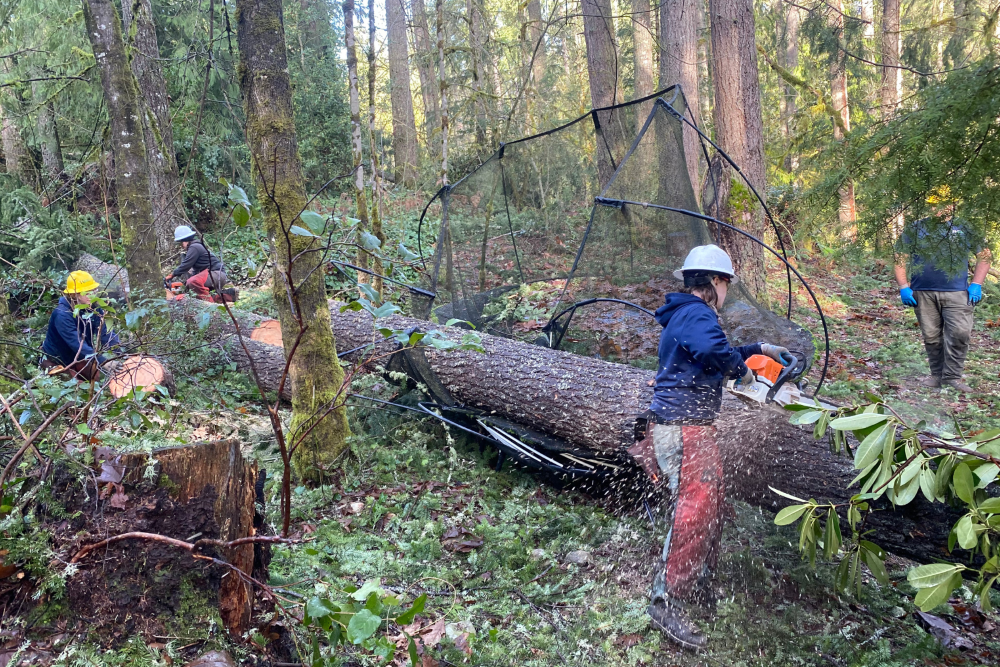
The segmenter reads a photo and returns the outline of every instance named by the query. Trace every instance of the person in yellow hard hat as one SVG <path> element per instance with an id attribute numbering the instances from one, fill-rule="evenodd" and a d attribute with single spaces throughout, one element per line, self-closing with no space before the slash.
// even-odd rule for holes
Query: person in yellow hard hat
<path id="1" fill-rule="evenodd" d="M 107 350 L 120 344 L 118 336 L 105 325 L 103 309 L 91 307 L 92 295 L 101 286 L 87 271 L 74 271 L 69 274 L 64 292 L 50 318 L 46 337 L 42 347 L 45 357 L 41 365 L 47 369 L 61 366 L 69 375 L 90 381 L 96 378 L 100 366 L 107 360 L 97 352 Z"/>

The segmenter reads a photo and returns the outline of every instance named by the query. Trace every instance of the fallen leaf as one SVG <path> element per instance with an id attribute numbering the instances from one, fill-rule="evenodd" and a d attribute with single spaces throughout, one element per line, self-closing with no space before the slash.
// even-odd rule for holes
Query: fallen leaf
<path id="1" fill-rule="evenodd" d="M 362 502 L 352 502 L 346 508 L 349 513 L 354 514 L 360 514 L 364 509 L 366 505 Z"/>
<path id="2" fill-rule="evenodd" d="M 427 628 L 424 629 L 420 636 L 425 646 L 433 648 L 439 644 L 441 640 L 445 635 L 446 631 L 446 625 L 445 620 L 441 618 Z"/>
<path id="3" fill-rule="evenodd" d="M 628 635 L 623 635 L 617 638 L 614 643 L 620 648 L 626 649 L 639 643 L 640 643 L 642 638 L 640 634 L 626 634 Z"/>
<path id="4" fill-rule="evenodd" d="M 111 496 L 110 503 L 111 507 L 122 510 L 126 510 L 126 504 L 129 498 L 124 492 L 124 489 L 121 485 L 115 484 L 115 493 Z"/>

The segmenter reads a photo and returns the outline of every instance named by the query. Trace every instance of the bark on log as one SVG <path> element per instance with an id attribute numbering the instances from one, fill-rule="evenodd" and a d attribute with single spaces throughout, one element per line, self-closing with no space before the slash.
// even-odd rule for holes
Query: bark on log
<path id="1" fill-rule="evenodd" d="M 244 460 L 237 440 L 227 440 L 154 450 L 151 454 L 131 452 L 104 464 L 100 481 L 120 476 L 126 498 L 113 496 L 96 507 L 92 487 L 88 496 L 74 486 L 75 474 L 69 473 L 70 486 L 63 497 L 71 507 L 80 500 L 79 526 L 72 526 L 74 534 L 86 534 L 89 543 L 112 535 L 135 531 L 156 533 L 181 540 L 214 539 L 229 541 L 255 534 L 255 503 L 259 475 L 256 463 Z M 127 625 L 133 630 L 163 633 L 159 625 L 183 606 L 181 589 L 216 596 L 222 622 L 236 638 L 250 628 L 253 592 L 247 584 L 224 567 L 204 564 L 178 548 L 155 542 L 127 540 L 97 550 L 80 562 L 80 571 L 67 580 L 68 594 L 75 612 L 120 627 Z M 260 576 L 266 571 L 269 552 L 258 548 L 256 564 L 254 543 L 223 550 L 217 555 L 249 575 Z M 75 549 L 85 546 L 83 542 L 74 545 Z"/>

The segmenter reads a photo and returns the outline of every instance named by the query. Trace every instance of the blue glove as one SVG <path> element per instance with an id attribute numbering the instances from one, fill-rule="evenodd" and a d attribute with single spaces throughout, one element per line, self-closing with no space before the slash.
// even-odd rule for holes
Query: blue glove
<path id="1" fill-rule="evenodd" d="M 981 285 L 975 283 L 971 283 L 968 287 L 968 291 L 969 301 L 972 304 L 976 304 L 981 301 L 982 297 L 982 289 Z"/>
<path id="2" fill-rule="evenodd" d="M 910 287 L 904 287 L 900 289 L 900 294 L 901 300 L 904 305 L 912 307 L 916 307 L 917 303 L 914 296 L 913 291 Z"/>

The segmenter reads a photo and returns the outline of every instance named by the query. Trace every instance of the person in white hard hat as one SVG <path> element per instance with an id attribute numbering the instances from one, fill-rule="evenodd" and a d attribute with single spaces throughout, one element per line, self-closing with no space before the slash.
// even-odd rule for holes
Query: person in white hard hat
<path id="1" fill-rule="evenodd" d="M 187 287 L 192 290 L 199 299 L 211 302 L 210 290 L 214 287 L 222 288 L 228 281 L 224 270 L 222 261 L 207 248 L 192 228 L 185 225 L 180 225 L 175 229 L 174 240 L 181 245 L 185 252 L 181 264 L 166 277 L 167 282 L 175 277 L 182 279 L 186 282 Z"/>
<path id="2" fill-rule="evenodd" d="M 682 267 L 673 274 L 685 284 L 679 292 L 669 293 L 654 316 L 663 327 L 658 349 L 659 363 L 654 383 L 654 397 L 649 411 L 640 417 L 636 446 L 629 450 L 658 484 L 664 484 L 668 499 L 667 534 L 661 560 L 653 582 L 649 614 L 654 625 L 676 643 L 691 650 L 702 647 L 707 639 L 687 615 L 690 602 L 700 600 L 710 607 L 713 602 L 709 581 L 721 540 L 723 492 L 722 466 L 713 423 L 721 408 L 722 386 L 727 377 L 738 377 L 744 382 L 753 382 L 755 377 L 743 361 L 754 354 L 765 354 L 782 363 L 783 347 L 759 343 L 732 348 L 718 320 L 718 310 L 724 303 L 730 286 L 738 281 L 730 256 L 716 245 L 704 245 L 691 250 Z"/>

